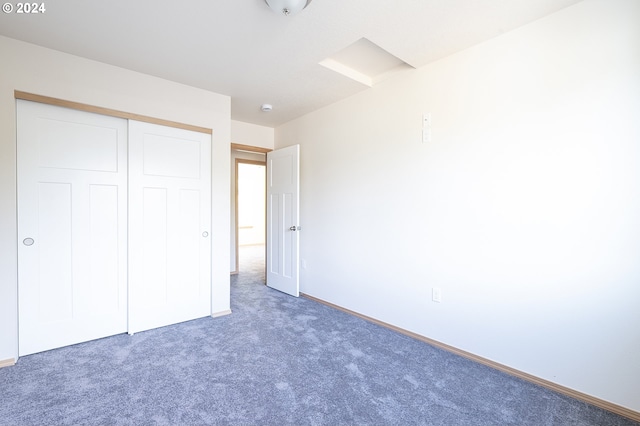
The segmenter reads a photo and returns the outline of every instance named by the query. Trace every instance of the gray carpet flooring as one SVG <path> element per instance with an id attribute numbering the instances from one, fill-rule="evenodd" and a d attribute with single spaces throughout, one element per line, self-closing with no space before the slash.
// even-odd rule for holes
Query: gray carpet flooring
<path id="1" fill-rule="evenodd" d="M 232 278 L 232 315 L 215 319 L 205 318 L 130 336 L 124 334 L 20 358 L 17 366 L 0 369 L 0 425 L 6 425 L 138 425 L 167 424 L 268 425 L 639 425 L 634 422 L 510 376 L 306 299 L 287 296 L 264 286 L 263 265 L 244 259 L 240 274 Z"/>

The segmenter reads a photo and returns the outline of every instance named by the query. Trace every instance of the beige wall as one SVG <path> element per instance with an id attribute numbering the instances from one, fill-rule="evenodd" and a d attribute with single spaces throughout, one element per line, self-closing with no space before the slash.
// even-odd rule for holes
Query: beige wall
<path id="1" fill-rule="evenodd" d="M 640 3 L 636 0 L 587 0 L 541 20 L 417 70 L 383 82 L 362 93 L 276 128 L 276 148 L 301 144 L 301 257 L 308 267 L 301 269 L 301 291 L 578 391 L 640 411 L 640 129 Z M 421 143 L 422 113 L 432 113 L 432 142 Z M 442 288 L 442 303 L 431 302 L 432 287 Z"/>
<path id="2" fill-rule="evenodd" d="M 2 61 L 0 68 L 0 361 L 17 357 L 17 298 L 16 255 L 17 251 L 16 218 L 16 124 L 14 90 L 22 91 L 94 105 L 213 129 L 212 158 L 212 254 L 213 258 L 212 275 L 213 284 L 212 301 L 214 313 L 227 311 L 229 307 L 229 192 L 230 160 L 230 101 L 229 97 L 175 83 L 6 38 L 0 36 L 0 57 Z"/>

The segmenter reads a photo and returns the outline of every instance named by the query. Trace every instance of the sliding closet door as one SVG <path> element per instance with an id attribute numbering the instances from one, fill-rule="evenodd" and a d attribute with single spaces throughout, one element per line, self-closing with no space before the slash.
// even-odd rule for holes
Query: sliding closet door
<path id="1" fill-rule="evenodd" d="M 211 135 L 139 122 L 129 121 L 129 331 L 136 332 L 210 315 L 211 245 L 210 227 L 211 207 L 211 172 L 210 167 Z"/>
<path id="2" fill-rule="evenodd" d="M 19 100 L 17 105 L 18 255 L 19 299 L 19 356 L 126 332 L 127 328 L 126 246 L 127 198 L 127 120 Z"/>

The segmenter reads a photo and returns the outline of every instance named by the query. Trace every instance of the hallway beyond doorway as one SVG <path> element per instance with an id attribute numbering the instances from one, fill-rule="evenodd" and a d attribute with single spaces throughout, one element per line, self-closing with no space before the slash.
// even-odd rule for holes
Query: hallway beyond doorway
<path id="1" fill-rule="evenodd" d="M 266 262 L 265 258 L 266 254 L 266 248 L 264 244 L 259 245 L 247 245 L 239 247 L 239 260 L 240 274 L 259 274 L 262 283 L 266 285 L 265 276 Z"/>

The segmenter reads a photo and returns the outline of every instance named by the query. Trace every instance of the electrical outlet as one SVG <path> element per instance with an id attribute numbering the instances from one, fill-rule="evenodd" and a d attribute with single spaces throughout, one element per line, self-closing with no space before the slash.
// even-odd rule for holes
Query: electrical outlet
<path id="1" fill-rule="evenodd" d="M 301 265 L 303 269 L 306 269 L 307 268 L 307 264 L 306 259 L 301 259 Z"/>
<path id="2" fill-rule="evenodd" d="M 432 301 L 435 302 L 440 303 L 442 300 L 442 295 L 441 288 L 437 287 L 433 287 L 432 290 Z"/>

